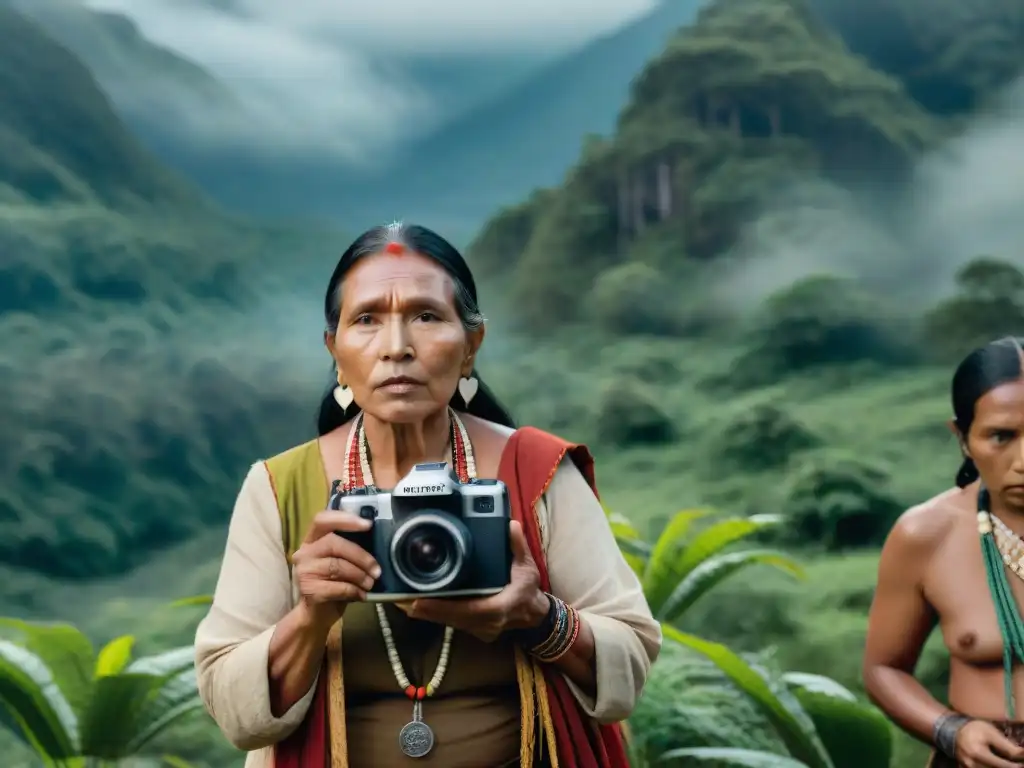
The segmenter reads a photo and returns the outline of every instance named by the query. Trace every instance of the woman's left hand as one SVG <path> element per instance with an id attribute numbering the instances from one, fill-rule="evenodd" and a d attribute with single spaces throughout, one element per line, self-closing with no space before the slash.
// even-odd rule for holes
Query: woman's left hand
<path id="1" fill-rule="evenodd" d="M 549 600 L 541 589 L 538 569 L 532 557 L 521 524 L 511 520 L 509 536 L 512 553 L 511 582 L 498 594 L 486 597 L 465 599 L 443 598 L 425 598 L 397 604 L 411 618 L 447 625 L 471 634 L 485 642 L 492 642 L 506 631 L 536 627 L 542 623 L 549 610 Z"/>

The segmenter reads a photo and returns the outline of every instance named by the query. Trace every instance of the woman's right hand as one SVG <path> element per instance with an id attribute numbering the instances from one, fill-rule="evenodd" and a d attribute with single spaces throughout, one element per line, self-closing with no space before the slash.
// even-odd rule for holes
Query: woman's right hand
<path id="1" fill-rule="evenodd" d="M 990 723 L 982 720 L 972 720 L 964 725 L 956 735 L 956 758 L 959 764 L 965 768 L 1016 768 L 1024 762 L 1024 747 L 1019 746 L 1007 738 L 1000 730 Z"/>
<path id="2" fill-rule="evenodd" d="M 367 591 L 371 589 L 380 574 L 380 567 L 372 556 L 356 543 L 336 534 L 336 532 L 351 533 L 364 532 L 372 528 L 370 522 L 352 514 L 329 510 L 316 515 L 303 543 L 292 557 L 294 572 L 302 600 L 314 619 L 332 624 L 344 613 L 345 606 L 350 602 L 365 600 Z"/>

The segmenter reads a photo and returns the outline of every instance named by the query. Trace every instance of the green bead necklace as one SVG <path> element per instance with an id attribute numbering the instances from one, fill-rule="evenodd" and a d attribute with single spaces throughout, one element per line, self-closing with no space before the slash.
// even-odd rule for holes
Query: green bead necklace
<path id="1" fill-rule="evenodd" d="M 1015 661 L 1024 664 L 1024 622 L 1010 585 L 1002 557 L 995 539 L 990 509 L 990 498 L 987 490 L 983 485 L 978 492 L 978 526 L 989 588 L 993 599 L 1000 631 L 1003 640 L 1004 692 L 1008 720 L 1015 720 L 1015 706 L 1013 690 L 1013 669 Z"/>

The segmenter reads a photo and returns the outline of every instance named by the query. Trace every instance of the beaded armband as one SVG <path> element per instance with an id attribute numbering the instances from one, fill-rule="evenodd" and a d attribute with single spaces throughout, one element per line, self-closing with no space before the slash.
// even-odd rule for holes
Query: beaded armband
<path id="1" fill-rule="evenodd" d="M 573 607 L 556 597 L 548 595 L 551 604 L 551 608 L 546 619 L 538 629 L 546 630 L 545 635 L 537 641 L 527 644 L 530 653 L 540 661 L 550 663 L 558 660 L 570 650 L 578 636 L 580 625 L 580 618 L 578 613 Z"/>

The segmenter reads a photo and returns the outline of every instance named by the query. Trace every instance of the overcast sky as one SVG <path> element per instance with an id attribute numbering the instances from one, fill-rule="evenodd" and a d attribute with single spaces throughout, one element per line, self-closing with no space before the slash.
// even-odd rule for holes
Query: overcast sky
<path id="1" fill-rule="evenodd" d="M 235 35 L 252 34 L 257 47 L 285 37 L 297 37 L 312 42 L 336 40 L 363 48 L 394 47 L 407 51 L 549 48 L 556 49 L 573 46 L 620 25 L 654 6 L 657 0 L 513 0 L 502 2 L 467 0 L 85 0 L 91 6 L 117 10 L 133 17 L 150 36 L 186 51 L 201 46 L 212 37 L 200 27 L 213 23 L 214 32 Z M 229 9 L 231 16 L 215 11 L 219 8 Z"/>
<path id="2" fill-rule="evenodd" d="M 277 153 L 317 145 L 351 159 L 366 157 L 401 140 L 405 127 L 432 118 L 430 97 L 396 80 L 377 64 L 392 51 L 405 54 L 542 51 L 550 54 L 575 48 L 649 10 L 657 0 L 512 0 L 504 3 L 479 0 L 156 0 L 84 0 L 94 8 L 118 11 L 132 18 L 147 37 L 197 62 L 226 82 L 250 107 L 256 117 L 245 124 L 213 124 L 196 115 L 192 129 L 213 141 L 262 143 Z"/>

